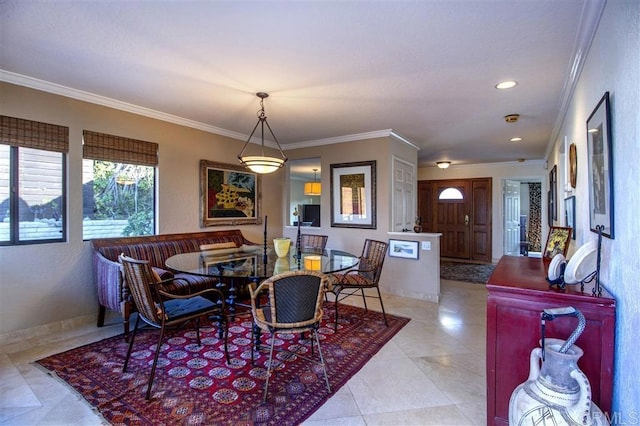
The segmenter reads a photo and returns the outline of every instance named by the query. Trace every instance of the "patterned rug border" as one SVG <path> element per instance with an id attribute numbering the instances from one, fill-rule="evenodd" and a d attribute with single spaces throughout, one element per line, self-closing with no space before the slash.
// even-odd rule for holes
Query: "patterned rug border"
<path id="1" fill-rule="evenodd" d="M 263 380 L 257 386 L 257 391 L 241 395 L 237 408 L 226 406 L 221 410 L 225 420 L 210 417 L 213 403 L 210 399 L 205 405 L 206 392 L 198 393 L 187 386 L 172 388 L 173 378 L 168 377 L 167 371 L 158 370 L 153 395 L 163 395 L 158 399 L 153 399 L 147 404 L 144 399 L 149 370 L 133 363 L 130 369 L 131 373 L 122 373 L 124 339 L 122 334 L 84 345 L 34 361 L 39 368 L 74 391 L 103 420 L 111 424 L 187 424 L 194 419 L 186 415 L 179 419 L 160 415 L 171 399 L 190 406 L 195 414 L 200 413 L 205 424 L 261 425 L 296 425 L 307 419 L 331 397 L 400 331 L 411 319 L 387 313 L 389 327 L 384 326 L 382 313 L 348 305 L 341 305 L 338 335 L 333 338 L 333 303 L 325 302 L 325 315 L 331 322 L 324 320 L 321 330 L 324 335 L 323 352 L 331 352 L 341 354 L 345 359 L 331 366 L 329 372 L 332 394 L 328 393 L 322 379 L 307 387 L 301 395 L 293 397 L 281 391 L 290 384 L 291 377 L 284 371 L 276 373 L 269 391 L 269 402 L 264 406 L 252 404 L 258 394 L 261 403 Z M 136 339 L 136 349 L 142 336 L 149 335 L 154 343 L 158 330 L 144 330 Z M 232 362 L 244 352 L 231 352 Z M 106 355 L 98 350 L 102 347 L 113 350 Z M 159 377 L 162 382 L 161 391 L 155 391 Z M 173 334 L 178 337 L 189 331 L 177 330 Z M 363 338 L 368 340 L 367 350 L 363 351 Z M 103 378 L 112 376 L 116 383 L 107 382 Z M 63 360 L 68 358 L 72 364 L 67 366 Z M 232 335 L 234 339 L 244 337 Z"/>

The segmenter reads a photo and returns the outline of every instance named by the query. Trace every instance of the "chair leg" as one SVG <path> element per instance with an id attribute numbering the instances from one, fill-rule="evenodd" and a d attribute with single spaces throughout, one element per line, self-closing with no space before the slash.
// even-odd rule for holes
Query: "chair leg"
<path id="1" fill-rule="evenodd" d="M 337 333 L 338 321 L 338 306 L 339 294 L 341 293 L 337 293 L 335 296 L 334 307 L 335 314 L 334 327 L 334 333 Z"/>
<path id="2" fill-rule="evenodd" d="M 364 288 L 362 288 L 360 289 L 363 300 L 365 312 L 369 311 L 368 310 L 367 304 L 366 302 L 366 298 L 364 290 Z"/>
<path id="3" fill-rule="evenodd" d="M 227 365 L 228 364 L 230 363 L 230 359 L 228 351 L 228 325 L 227 320 L 226 320 L 223 315 L 223 318 L 220 323 L 220 327 L 223 328 L 224 336 L 224 348 Z"/>
<path id="4" fill-rule="evenodd" d="M 199 346 L 203 346 L 201 345 L 200 332 L 200 317 L 197 317 L 196 320 L 196 329 L 197 345 Z"/>
<path id="5" fill-rule="evenodd" d="M 97 327 L 103 327 L 105 318 L 106 308 L 103 306 L 99 304 L 99 308 L 97 320 Z"/>
<path id="6" fill-rule="evenodd" d="M 126 372 L 131 353 L 135 338 L 138 328 L 140 317 L 138 316 L 135 323 L 134 329 L 132 334 L 129 338 L 129 343 L 127 352 L 123 368 L 123 372 Z"/>
<path id="7" fill-rule="evenodd" d="M 269 357 L 268 362 L 267 375 L 265 384 L 265 388 L 263 400 L 263 403 L 266 403 L 268 391 L 269 381 L 271 373 L 274 347 L 275 340 L 275 336 L 273 333 L 271 336 L 271 341 Z"/>
<path id="8" fill-rule="evenodd" d="M 313 329 L 313 333 L 316 343 L 318 347 L 318 351 L 325 378 L 325 382 L 329 393 L 331 393 L 331 390 L 328 378 L 328 374 L 326 368 L 326 364 L 325 364 L 320 344 L 318 335 L 317 330 Z M 312 348 L 313 346 L 313 341 L 312 343 Z"/>
<path id="9" fill-rule="evenodd" d="M 157 344 L 153 362 L 150 376 L 146 393 L 145 397 L 146 401 L 150 399 L 151 390 L 155 374 L 156 367 L 162 342 L 164 335 L 164 325 L 160 331 L 160 335 Z"/>
<path id="10" fill-rule="evenodd" d="M 379 287 L 376 287 L 377 291 L 378 291 L 378 295 L 380 302 L 381 307 L 384 319 L 385 324 L 388 328 L 388 323 L 385 310 L 384 307 L 380 290 L 379 291 Z"/>

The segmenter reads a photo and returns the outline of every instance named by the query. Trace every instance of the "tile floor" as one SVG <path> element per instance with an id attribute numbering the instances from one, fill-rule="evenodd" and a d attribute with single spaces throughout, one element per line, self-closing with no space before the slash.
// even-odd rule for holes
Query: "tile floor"
<path id="1" fill-rule="evenodd" d="M 412 318 L 410 322 L 344 386 L 303 424 L 308 426 L 317 425 L 477 425 L 486 423 L 486 383 L 485 366 L 486 302 L 487 292 L 483 285 L 442 280 L 441 287 L 442 298 L 440 304 L 389 295 L 384 296 L 385 308 L 391 313 Z M 48 376 L 31 362 L 43 357 L 121 333 L 121 326 L 116 317 L 112 317 L 112 325 L 97 329 L 92 321 L 58 324 L 51 331 L 33 336 L 25 336 L 18 342 L 3 344 L 0 350 L 0 425 L 98 425 L 106 423 L 92 411 L 91 407 L 66 386 Z M 351 297 L 353 305 L 361 304 L 361 298 Z M 370 304 L 376 307 L 374 299 Z"/>

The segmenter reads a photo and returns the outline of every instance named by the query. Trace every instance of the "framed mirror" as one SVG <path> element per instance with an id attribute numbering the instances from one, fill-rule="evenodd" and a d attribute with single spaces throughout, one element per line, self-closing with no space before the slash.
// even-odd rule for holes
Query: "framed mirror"
<path id="1" fill-rule="evenodd" d="M 321 227 L 321 197 L 322 193 L 321 174 L 321 161 L 319 157 L 306 159 L 289 160 L 289 185 L 290 189 L 289 198 L 289 212 L 287 225 L 292 226 L 297 226 L 300 219 L 301 226 L 312 227 Z"/>

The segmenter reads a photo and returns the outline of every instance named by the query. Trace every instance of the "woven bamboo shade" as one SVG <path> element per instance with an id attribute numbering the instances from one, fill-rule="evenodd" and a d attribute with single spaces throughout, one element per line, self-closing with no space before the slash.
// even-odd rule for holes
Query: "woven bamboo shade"
<path id="1" fill-rule="evenodd" d="M 148 166 L 158 166 L 158 144 L 150 142 L 84 130 L 83 133 L 83 158 Z"/>
<path id="2" fill-rule="evenodd" d="M 68 153 L 69 143 L 69 129 L 68 127 L 0 115 L 0 144 L 65 153 Z"/>

